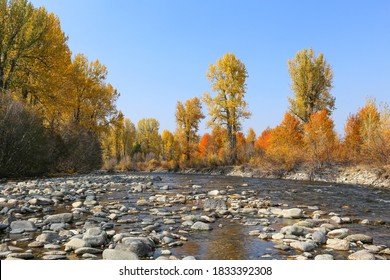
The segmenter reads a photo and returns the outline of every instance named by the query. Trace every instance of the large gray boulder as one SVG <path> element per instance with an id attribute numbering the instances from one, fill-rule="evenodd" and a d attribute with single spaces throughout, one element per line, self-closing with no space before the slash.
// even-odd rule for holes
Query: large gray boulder
<path id="1" fill-rule="evenodd" d="M 122 239 L 122 243 L 116 244 L 118 245 L 114 248 L 117 250 L 128 251 L 135 253 L 138 257 L 145 257 L 152 256 L 154 252 L 155 248 L 155 244 L 154 241 L 149 238 L 145 237 L 126 237 Z"/>
<path id="2" fill-rule="evenodd" d="M 327 236 L 330 238 L 335 238 L 342 239 L 348 236 L 349 230 L 345 228 L 340 228 L 342 229 L 336 229 L 329 232 L 328 232 Z"/>
<path id="3" fill-rule="evenodd" d="M 280 230 L 280 234 L 281 233 L 285 235 L 290 235 L 301 236 L 305 235 L 305 228 L 300 226 L 285 226 Z"/>
<path id="4" fill-rule="evenodd" d="M 327 238 L 324 232 L 319 230 L 320 231 L 315 231 L 312 235 L 312 237 L 313 241 L 314 241 L 319 244 L 323 244 L 326 243 L 327 239 Z"/>
<path id="5" fill-rule="evenodd" d="M 306 242 L 300 241 L 295 241 L 297 242 L 292 242 L 290 245 L 292 248 L 305 252 L 313 251 L 317 246 L 315 242 L 311 241 L 304 241 Z"/>
<path id="6" fill-rule="evenodd" d="M 191 227 L 192 231 L 193 230 L 208 231 L 212 229 L 210 225 L 206 223 L 198 221 L 199 222 L 195 222 Z"/>
<path id="7" fill-rule="evenodd" d="M 106 232 L 99 227 L 92 227 L 94 228 L 90 228 L 84 233 L 83 238 L 83 240 L 90 246 L 94 247 L 103 245 L 105 244 L 107 239 L 107 235 Z"/>
<path id="8" fill-rule="evenodd" d="M 73 218 L 73 214 L 71 213 L 60 213 L 62 214 L 57 214 L 46 216 L 44 221 L 46 224 L 55 223 L 67 223 L 71 222 Z"/>
<path id="9" fill-rule="evenodd" d="M 37 230 L 37 228 L 35 224 L 29 221 L 21 220 L 17 221 L 15 221 L 11 222 L 10 227 L 12 231 L 17 230 L 22 230 L 28 232 L 32 232 Z"/>
<path id="10" fill-rule="evenodd" d="M 44 243 L 54 243 L 62 239 L 62 238 L 58 233 L 51 231 L 43 231 L 42 234 L 41 234 L 36 237 L 36 241 Z"/>
<path id="11" fill-rule="evenodd" d="M 355 242 L 359 241 L 363 243 L 371 243 L 373 242 L 373 238 L 370 236 L 363 234 L 355 234 L 351 235 L 348 235 L 345 239 L 351 242 Z"/>

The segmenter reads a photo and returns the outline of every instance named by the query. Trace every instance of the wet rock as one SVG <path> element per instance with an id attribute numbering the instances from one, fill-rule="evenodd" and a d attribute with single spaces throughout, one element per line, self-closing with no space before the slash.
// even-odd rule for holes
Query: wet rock
<path id="1" fill-rule="evenodd" d="M 44 206 L 54 204 L 54 201 L 51 199 L 45 198 L 41 197 L 43 198 L 33 198 L 28 201 L 29 204 L 32 205 Z"/>
<path id="2" fill-rule="evenodd" d="M 313 251 L 317 246 L 315 242 L 311 241 L 306 241 L 304 242 L 300 241 L 296 241 L 298 242 L 294 242 L 290 243 L 290 246 L 295 249 L 305 252 Z"/>
<path id="3" fill-rule="evenodd" d="M 274 208 L 270 208 L 271 213 L 275 215 L 281 216 L 284 218 L 292 218 L 292 219 L 296 218 L 300 218 L 303 216 L 303 212 L 302 209 L 296 208 L 286 209 Z"/>
<path id="4" fill-rule="evenodd" d="M 20 221 L 15 221 L 11 222 L 10 227 L 12 231 L 17 230 L 21 230 L 28 232 L 32 232 L 37 230 L 37 228 L 35 224 L 29 221 L 28 221 L 18 220 Z"/>
<path id="5" fill-rule="evenodd" d="M 272 235 L 272 239 L 277 240 L 279 240 L 284 239 L 285 235 L 282 233 L 277 233 Z"/>
<path id="6" fill-rule="evenodd" d="M 69 251 L 76 250 L 80 248 L 87 247 L 87 242 L 85 240 L 78 238 L 71 238 L 65 245 L 65 251 Z"/>
<path id="7" fill-rule="evenodd" d="M 312 235 L 312 237 L 313 241 L 314 241 L 319 244 L 322 244 L 326 243 L 327 239 L 327 238 L 324 232 L 322 231 L 315 231 Z"/>
<path id="8" fill-rule="evenodd" d="M 387 249 L 383 249 L 381 252 L 380 250 L 380 254 L 390 255 L 390 248 L 385 248 Z"/>
<path id="9" fill-rule="evenodd" d="M 285 235 L 289 235 L 302 236 L 305 234 L 305 229 L 304 227 L 296 226 L 285 226 L 280 230 L 280 234 L 281 233 Z"/>
<path id="10" fill-rule="evenodd" d="M 372 245 L 364 244 L 363 247 L 365 249 L 371 253 L 379 253 L 381 251 L 381 247 L 374 245 Z"/>
<path id="11" fill-rule="evenodd" d="M 90 247 L 82 247 L 75 250 L 75 252 L 76 255 L 82 255 L 87 253 L 90 254 L 101 254 L 103 251 L 99 249 Z"/>
<path id="12" fill-rule="evenodd" d="M 351 235 L 348 235 L 345 239 L 351 242 L 357 242 L 359 241 L 363 243 L 371 243 L 373 242 L 373 238 L 370 236 L 363 234 L 355 234 Z"/>
<path id="13" fill-rule="evenodd" d="M 83 202 L 81 201 L 77 201 L 73 203 L 72 202 L 72 207 L 75 208 L 80 208 L 83 204 Z"/>
<path id="14" fill-rule="evenodd" d="M 154 252 L 155 248 L 155 243 L 150 238 L 142 237 L 127 237 L 122 239 L 122 243 L 119 243 L 115 248 L 115 249 L 125 251 L 129 251 L 134 253 L 138 256 L 141 257 L 145 257 L 152 256 Z"/>
<path id="15" fill-rule="evenodd" d="M 328 232 L 327 236 L 330 238 L 335 238 L 342 239 L 348 236 L 349 230 L 345 228 L 340 228 L 342 229 L 336 229 L 329 232 Z"/>
<path id="16" fill-rule="evenodd" d="M 29 249 L 30 248 L 39 248 L 44 247 L 45 243 L 44 242 L 34 241 L 28 244 Z"/>
<path id="17" fill-rule="evenodd" d="M 43 231 L 42 234 L 41 234 L 36 237 L 36 241 L 44 243 L 54 243 L 61 240 L 62 238 L 58 233 L 51 231 Z"/>
<path id="18" fill-rule="evenodd" d="M 95 228 L 91 228 L 86 231 L 83 236 L 83 240 L 88 244 L 93 247 L 95 247 L 103 245 L 106 243 L 107 236 L 106 232 L 99 227 L 93 227 Z"/>
<path id="19" fill-rule="evenodd" d="M 25 259 L 25 260 L 29 259 L 33 259 L 34 257 L 32 253 L 27 253 L 27 252 L 25 253 L 12 253 L 7 255 L 7 259 L 12 258 L 21 259 Z"/>
<path id="20" fill-rule="evenodd" d="M 212 229 L 210 225 L 203 222 L 197 221 L 199 222 L 195 222 L 191 227 L 192 230 L 207 231 L 211 230 Z"/>
<path id="21" fill-rule="evenodd" d="M 283 251 L 287 251 L 291 249 L 291 247 L 285 244 L 278 244 L 273 247 L 276 249 L 278 249 Z"/>
<path id="22" fill-rule="evenodd" d="M 197 259 L 193 256 L 187 256 L 183 258 L 181 259 L 183 260 L 195 260 Z"/>
<path id="23" fill-rule="evenodd" d="M 341 218 L 337 216 L 333 216 L 332 218 L 331 216 L 331 220 L 337 224 L 341 224 L 342 223 L 342 219 Z"/>
<path id="24" fill-rule="evenodd" d="M 46 216 L 45 220 L 43 221 L 47 224 L 54 223 L 68 223 L 72 221 L 73 217 L 72 213 L 63 213 L 61 214 L 57 214 Z"/>
<path id="25" fill-rule="evenodd" d="M 206 194 L 209 196 L 216 196 L 220 194 L 219 190 L 213 190 L 211 191 L 210 191 Z"/>
<path id="26" fill-rule="evenodd" d="M 371 253 L 366 250 L 360 250 L 362 251 L 358 251 L 348 256 L 348 259 L 351 260 L 375 260 L 375 256 Z"/>
<path id="27" fill-rule="evenodd" d="M 350 247 L 350 245 L 348 241 L 343 239 L 328 239 L 326 245 L 326 247 L 331 249 L 343 251 L 348 251 Z"/>
<path id="28" fill-rule="evenodd" d="M 320 254 L 322 255 L 318 255 L 313 259 L 316 260 L 334 260 L 334 257 L 332 255 L 328 254 Z"/>

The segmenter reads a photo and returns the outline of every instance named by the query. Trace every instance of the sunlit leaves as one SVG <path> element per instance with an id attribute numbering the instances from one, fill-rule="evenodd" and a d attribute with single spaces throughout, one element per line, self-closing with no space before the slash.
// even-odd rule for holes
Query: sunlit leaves
<path id="1" fill-rule="evenodd" d="M 308 122 L 312 114 L 321 110 L 327 110 L 330 114 L 335 108 L 335 98 L 329 93 L 332 88 L 333 73 L 330 66 L 326 61 L 321 53 L 316 58 L 314 51 L 311 49 L 304 49 L 306 50 L 299 51 L 292 60 L 288 60 L 288 69 L 291 80 L 291 86 L 294 96 L 289 99 L 291 112 L 301 120 L 304 122 Z"/>

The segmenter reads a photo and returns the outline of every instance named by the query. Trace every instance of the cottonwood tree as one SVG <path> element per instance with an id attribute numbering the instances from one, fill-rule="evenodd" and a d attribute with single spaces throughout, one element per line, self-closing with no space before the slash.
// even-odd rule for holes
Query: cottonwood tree
<path id="1" fill-rule="evenodd" d="M 248 110 L 246 101 L 244 99 L 246 91 L 246 79 L 248 75 L 245 65 L 231 53 L 227 53 L 214 64 L 211 64 L 206 75 L 212 85 L 212 90 L 217 94 L 213 97 L 208 93 L 205 94 L 203 99 L 207 106 L 210 119 L 207 124 L 212 127 L 219 126 L 225 126 L 227 133 L 229 155 L 228 159 L 228 163 L 235 163 L 237 159 L 236 139 L 236 135 L 241 129 L 241 123 L 242 119 L 249 118 L 251 114 Z"/>
<path id="2" fill-rule="evenodd" d="M 311 115 L 318 111 L 325 110 L 331 113 L 335 108 L 335 98 L 330 93 L 332 87 L 333 73 L 329 63 L 325 59 L 323 54 L 321 53 L 316 57 L 313 49 L 305 49 L 298 52 L 292 60 L 288 59 L 288 69 L 291 80 L 291 86 L 294 96 L 288 99 L 290 103 L 290 111 L 302 121 L 305 123 L 309 121 Z"/>
<path id="3" fill-rule="evenodd" d="M 160 153 L 160 145 L 161 139 L 159 133 L 159 129 L 160 125 L 158 121 L 153 118 L 144 118 L 139 121 L 137 125 L 137 141 L 140 146 L 141 151 L 144 157 L 149 154 L 154 157 L 158 157 Z"/>
<path id="4" fill-rule="evenodd" d="M 177 102 L 176 111 L 177 133 L 179 141 L 181 148 L 186 160 L 188 161 L 191 159 L 191 155 L 197 145 L 199 138 L 197 134 L 199 128 L 199 124 L 201 120 L 205 117 L 202 112 L 202 107 L 201 102 L 198 97 L 194 97 L 194 98 L 186 100 L 184 104 L 179 101 Z"/>

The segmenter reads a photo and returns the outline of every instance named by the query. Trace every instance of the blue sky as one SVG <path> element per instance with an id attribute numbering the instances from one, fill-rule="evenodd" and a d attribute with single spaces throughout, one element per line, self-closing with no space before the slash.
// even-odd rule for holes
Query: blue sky
<path id="1" fill-rule="evenodd" d="M 288 108 L 288 97 L 292 95 L 287 68 L 287 60 L 294 57 L 296 52 L 305 48 L 313 48 L 317 53 L 322 52 L 334 71 L 334 86 L 332 93 L 336 98 L 336 109 L 333 114 L 337 132 L 342 134 L 345 121 L 350 113 L 354 113 L 365 104 L 367 96 L 375 97 L 378 101 L 390 104 L 390 1 L 261 1 L 215 1 L 197 0 L 180 1 L 166 0 L 162 1 L 88 0 L 32 0 L 35 6 L 44 6 L 59 16 L 64 31 L 69 37 L 69 45 L 73 53 L 83 53 L 91 60 L 99 59 L 109 70 L 108 80 L 121 94 L 116 106 L 136 124 L 141 118 L 148 117 L 159 119 L 160 131 L 164 129 L 175 130 L 175 109 L 177 100 L 183 101 L 211 90 L 205 74 L 210 64 L 228 52 L 232 52 L 246 65 L 248 73 L 246 98 L 253 116 L 243 122 L 244 133 L 252 126 L 258 134 L 267 127 L 273 127 L 280 123 L 284 113 Z M 203 121 L 200 130 L 201 134 L 208 131 Z"/>

